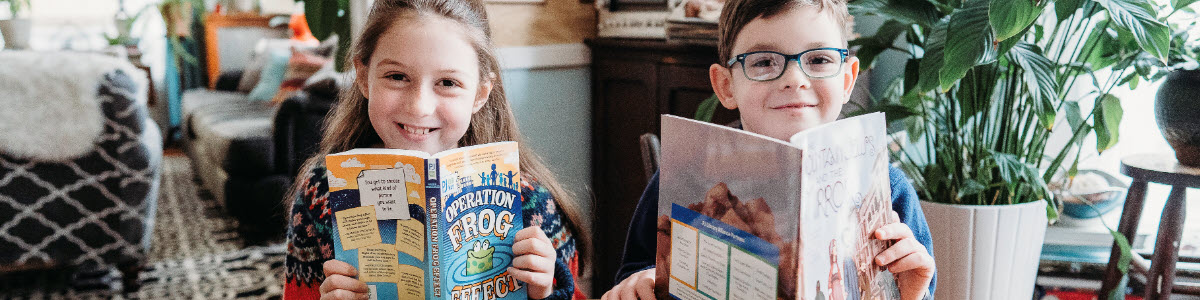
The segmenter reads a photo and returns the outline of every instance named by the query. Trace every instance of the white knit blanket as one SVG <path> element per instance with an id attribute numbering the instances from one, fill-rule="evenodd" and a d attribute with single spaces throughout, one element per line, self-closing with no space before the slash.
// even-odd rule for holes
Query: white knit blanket
<path id="1" fill-rule="evenodd" d="M 136 87 L 135 99 L 144 105 L 146 81 L 145 74 L 125 61 L 114 57 L 96 54 L 56 52 L 0 51 L 0 152 L 13 157 L 43 161 L 63 161 L 77 158 L 91 151 L 104 128 L 105 119 L 100 108 L 101 98 L 96 95 L 105 74 L 121 68 L 132 79 Z"/>

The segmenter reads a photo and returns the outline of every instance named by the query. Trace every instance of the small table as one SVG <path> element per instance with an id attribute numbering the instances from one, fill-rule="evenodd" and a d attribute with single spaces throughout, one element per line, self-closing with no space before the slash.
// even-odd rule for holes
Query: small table
<path id="1" fill-rule="evenodd" d="M 1173 154 L 1140 154 L 1123 157 L 1120 171 L 1134 179 L 1129 189 L 1117 231 L 1131 241 L 1136 232 L 1144 205 L 1147 187 L 1149 182 L 1171 185 L 1172 189 L 1163 208 L 1152 259 L 1147 267 L 1144 259 L 1135 254 L 1131 270 L 1145 274 L 1147 279 L 1144 299 L 1168 299 L 1173 291 L 1195 292 L 1200 289 L 1200 285 L 1174 283 L 1175 271 L 1185 213 L 1186 187 L 1200 188 L 1200 168 L 1180 165 Z M 1117 287 L 1123 279 L 1118 273 L 1117 262 L 1120 256 L 1120 250 L 1114 241 L 1100 295 L 1107 295 Z"/>

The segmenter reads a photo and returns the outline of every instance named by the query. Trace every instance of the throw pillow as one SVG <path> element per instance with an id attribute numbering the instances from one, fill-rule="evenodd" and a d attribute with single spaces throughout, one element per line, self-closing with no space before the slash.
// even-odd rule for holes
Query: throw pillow
<path id="1" fill-rule="evenodd" d="M 288 62 L 285 74 L 277 92 L 272 101 L 278 103 L 284 101 L 293 93 L 301 88 L 307 79 L 319 70 L 325 64 L 330 61 L 330 59 L 308 51 L 294 50 Z"/>
<path id="2" fill-rule="evenodd" d="M 288 63 L 291 56 L 291 51 L 273 51 L 268 53 L 267 63 L 260 75 L 260 79 L 248 96 L 250 100 L 264 101 L 271 100 L 273 96 L 277 94 L 281 83 L 283 82 L 285 73 L 288 68 Z"/>

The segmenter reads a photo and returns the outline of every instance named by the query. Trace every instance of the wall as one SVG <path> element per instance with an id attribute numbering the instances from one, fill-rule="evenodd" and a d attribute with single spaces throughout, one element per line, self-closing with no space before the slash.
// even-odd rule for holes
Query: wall
<path id="1" fill-rule="evenodd" d="M 591 128 L 590 53 L 587 47 L 581 44 L 559 44 L 539 46 L 502 48 L 498 50 L 503 67 L 501 75 L 507 96 L 527 143 L 537 153 L 568 189 L 576 195 L 585 212 L 591 209 L 590 185 L 591 179 Z"/>
<path id="2" fill-rule="evenodd" d="M 594 37 L 596 33 L 596 12 L 594 6 L 589 3 L 582 3 L 578 0 L 546 0 L 542 3 L 510 3 L 490 2 L 486 5 L 490 20 L 495 44 L 500 47 L 580 43 L 586 38 Z"/>

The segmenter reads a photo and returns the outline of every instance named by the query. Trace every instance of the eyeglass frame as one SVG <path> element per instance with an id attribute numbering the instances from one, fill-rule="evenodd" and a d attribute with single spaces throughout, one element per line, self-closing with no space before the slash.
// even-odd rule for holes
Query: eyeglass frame
<path id="1" fill-rule="evenodd" d="M 789 55 L 774 51 L 756 51 L 739 54 L 730 59 L 726 64 L 726 68 L 732 68 L 735 63 L 741 63 L 743 76 L 750 80 L 763 82 L 768 81 L 772 81 L 782 77 L 791 61 L 795 61 L 800 65 L 799 58 L 805 54 L 813 51 L 824 50 L 835 50 L 840 54 L 839 67 L 838 71 L 830 75 L 819 77 L 812 76 L 805 71 L 803 67 L 798 65 L 805 76 L 815 79 L 823 79 L 835 77 L 842 71 L 849 56 L 849 50 L 844 48 L 823 47 L 806 50 L 797 54 Z M 760 53 L 771 53 L 778 54 L 784 57 L 783 68 L 778 75 L 773 78 L 764 80 L 757 80 L 752 78 L 746 73 L 745 58 L 750 55 Z"/>

